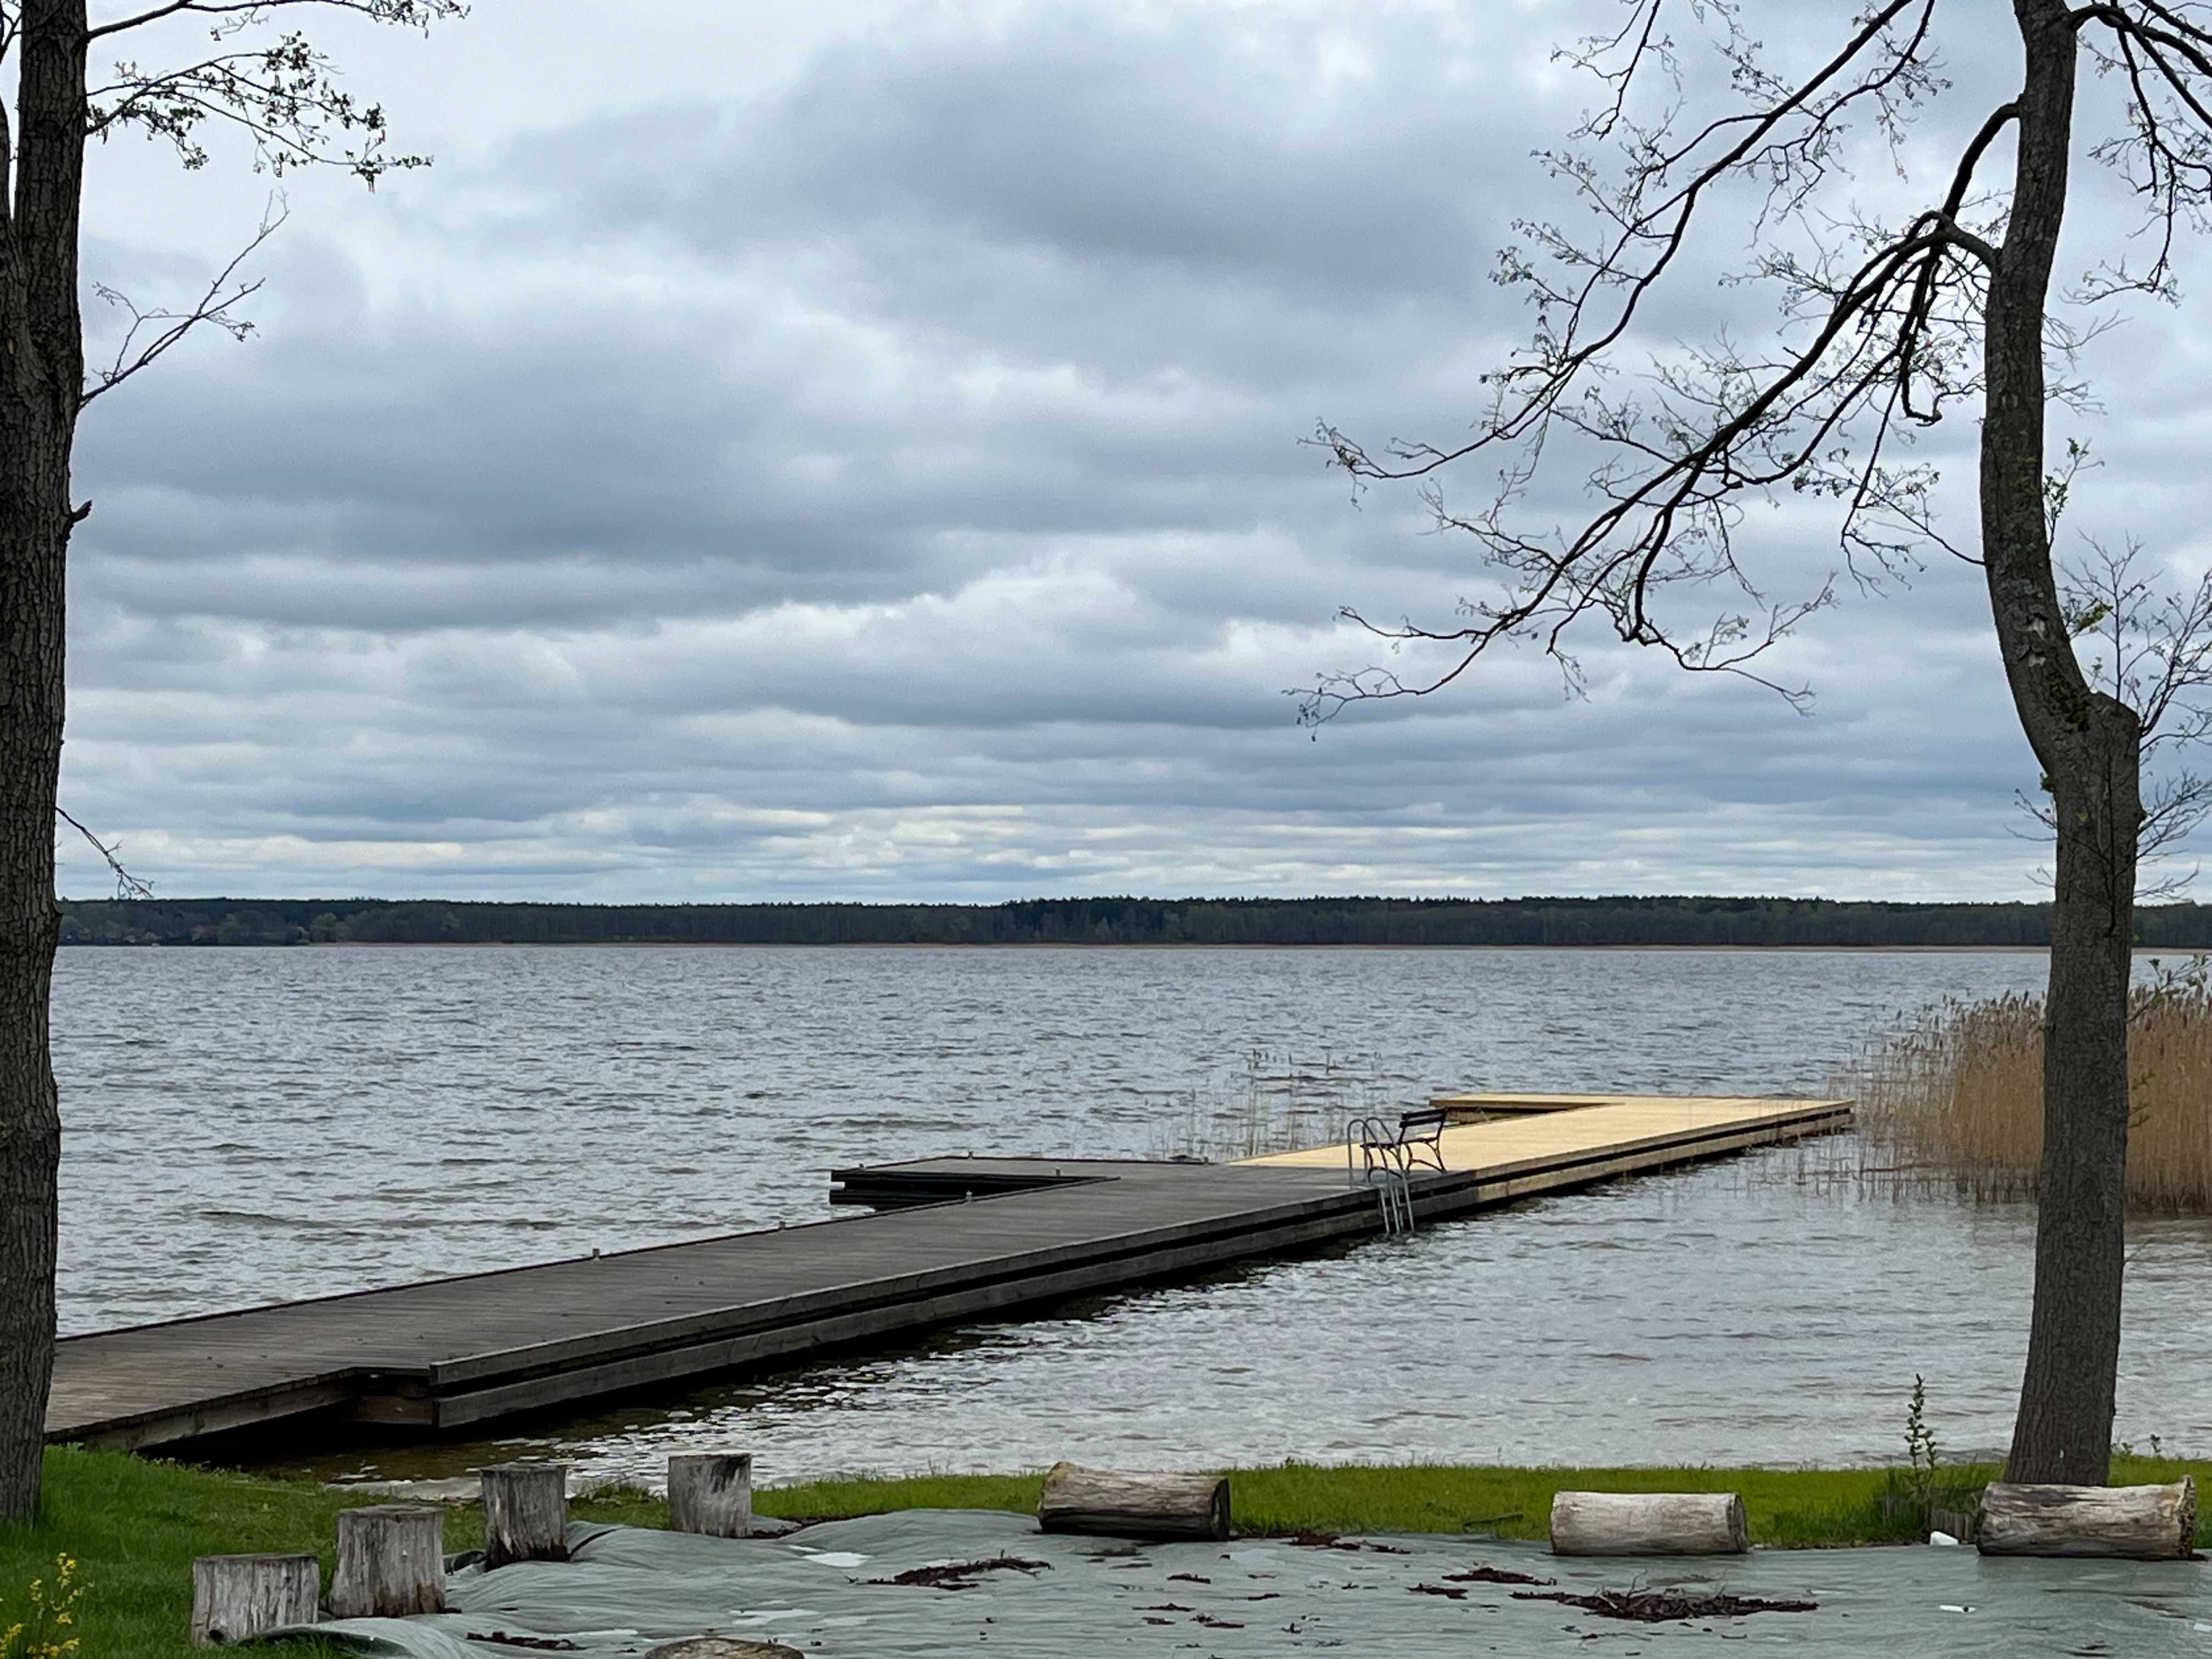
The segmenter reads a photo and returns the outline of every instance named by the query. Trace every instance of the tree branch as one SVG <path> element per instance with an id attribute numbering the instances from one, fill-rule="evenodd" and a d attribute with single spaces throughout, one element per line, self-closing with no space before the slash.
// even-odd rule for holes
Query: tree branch
<path id="1" fill-rule="evenodd" d="M 273 235 L 288 216 L 280 200 L 273 198 L 253 237 L 210 282 L 199 299 L 184 310 L 140 311 L 126 295 L 105 284 L 94 283 L 94 292 L 104 301 L 126 312 L 131 320 L 110 363 L 99 370 L 80 393 L 80 410 L 152 364 L 198 325 L 211 324 L 242 341 L 253 330 L 252 322 L 234 316 L 229 309 L 260 289 L 262 279 L 237 283 L 234 279 L 240 266 Z M 155 331 L 141 343 L 141 337 L 151 326 Z"/>
<path id="2" fill-rule="evenodd" d="M 126 868 L 119 859 L 119 842 L 112 845 L 104 843 L 82 823 L 65 810 L 57 805 L 55 811 L 58 817 L 82 836 L 101 857 L 116 880 L 116 896 L 119 899 L 152 899 L 155 896 L 151 885 L 137 878 Z"/>

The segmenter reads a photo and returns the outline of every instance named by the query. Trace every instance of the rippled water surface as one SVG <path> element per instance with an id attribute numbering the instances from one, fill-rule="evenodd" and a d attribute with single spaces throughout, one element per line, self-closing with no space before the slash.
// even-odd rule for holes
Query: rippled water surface
<path id="1" fill-rule="evenodd" d="M 1252 1085 L 1301 1099 L 1315 1116 L 1413 1102 L 1440 1087 L 1816 1092 L 1873 1029 L 1934 999 L 2034 987 L 2045 969 L 2037 955 L 1594 951 L 341 948 L 282 951 L 76 950 L 62 954 L 55 1007 L 65 1124 L 63 1324 L 75 1331 L 822 1216 L 831 1164 L 953 1152 L 1146 1155 L 1173 1149 L 1202 1120 L 1214 1139 L 1238 1133 Z M 1073 1455 L 1134 1462 L 1431 1455 L 1456 1459 L 1749 1461 L 1881 1457 L 1893 1450 L 1912 1373 L 1928 1376 L 1939 1430 L 1961 1448 L 2002 1441 L 2025 1323 L 2030 1212 L 1861 1198 L 1794 1182 L 1789 1150 L 1539 1201 L 1382 1243 L 1063 1310 L 1054 1318 L 966 1328 L 900 1352 L 727 1384 L 532 1431 L 596 1470 L 648 1474 L 678 1443 L 758 1445 L 765 1478 L 856 1468 L 1004 1467 Z M 2212 1446 L 2212 1339 L 2201 1312 L 2212 1238 L 2198 1223 L 2144 1223 L 2136 1232 L 2120 1433 Z M 360 1470 L 422 1473 L 483 1461 L 481 1446 L 364 1454 Z"/>

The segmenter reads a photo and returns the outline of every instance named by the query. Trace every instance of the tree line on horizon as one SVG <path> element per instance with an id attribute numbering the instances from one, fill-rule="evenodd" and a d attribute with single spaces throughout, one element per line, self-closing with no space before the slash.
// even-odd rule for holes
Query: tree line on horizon
<path id="1" fill-rule="evenodd" d="M 1914 902 L 1760 897 L 1628 896 L 1590 898 L 1441 899 L 1370 897 L 1152 899 L 1124 896 L 1023 900 L 994 904 L 818 902 L 639 904 L 300 899 L 62 900 L 61 943 L 74 945 L 285 946 L 334 944 L 1071 945 L 1539 946 L 2039 947 L 2051 939 L 2049 904 Z M 2179 902 L 2136 911 L 2136 942 L 2148 948 L 2212 949 L 2212 907 Z"/>

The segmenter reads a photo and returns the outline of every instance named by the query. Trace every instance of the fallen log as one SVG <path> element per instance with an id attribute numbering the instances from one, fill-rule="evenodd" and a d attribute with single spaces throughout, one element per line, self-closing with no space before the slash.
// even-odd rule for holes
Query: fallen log
<path id="1" fill-rule="evenodd" d="M 1055 1464 L 1046 1475 L 1036 1515 L 1045 1531 L 1149 1539 L 1227 1539 L 1231 1523 L 1230 1485 L 1224 1476 L 1210 1474 L 1114 1472 L 1090 1468 L 1064 1462 Z"/>
<path id="2" fill-rule="evenodd" d="M 2153 1560 L 2186 1559 L 2193 1553 L 2197 1505 L 2193 1480 L 2186 1477 L 2173 1484 L 2112 1487 L 1996 1482 L 1984 1489 L 1978 1513 L 1978 1545 L 1983 1554 L 2051 1557 L 2099 1557 Z"/>
<path id="3" fill-rule="evenodd" d="M 1749 1548 L 1744 1507 L 1740 1495 L 1732 1492 L 1624 1493 L 1561 1491 L 1555 1494 L 1549 1523 L 1553 1553 L 1568 1556 L 1705 1555 L 1741 1553 Z"/>

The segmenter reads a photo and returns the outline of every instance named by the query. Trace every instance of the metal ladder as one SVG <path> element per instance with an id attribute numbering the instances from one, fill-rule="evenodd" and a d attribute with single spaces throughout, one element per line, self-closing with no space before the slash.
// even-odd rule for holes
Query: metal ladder
<path id="1" fill-rule="evenodd" d="M 1416 1230 L 1408 1172 L 1401 1164 L 1387 1159 L 1378 1162 L 1364 1150 L 1367 1145 L 1390 1139 L 1389 1127 L 1382 1119 L 1364 1116 L 1347 1122 L 1346 1143 L 1348 1186 L 1371 1186 L 1376 1192 L 1383 1235 L 1387 1237 L 1409 1237 Z"/>

